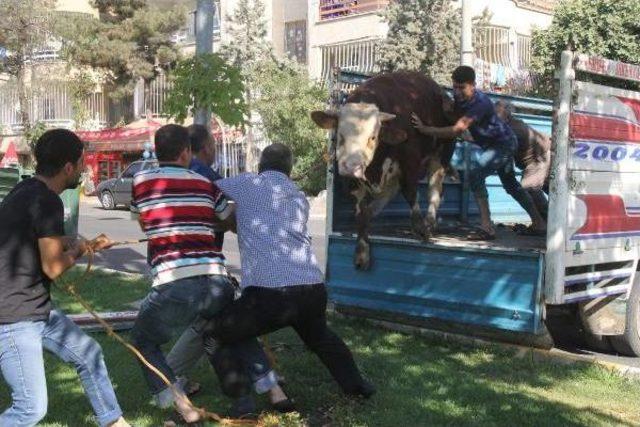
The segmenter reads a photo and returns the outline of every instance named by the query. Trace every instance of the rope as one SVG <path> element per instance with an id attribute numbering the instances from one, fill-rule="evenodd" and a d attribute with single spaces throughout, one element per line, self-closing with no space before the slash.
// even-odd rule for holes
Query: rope
<path id="1" fill-rule="evenodd" d="M 91 271 L 95 252 L 94 248 L 97 244 L 102 235 L 89 242 L 87 253 L 88 262 L 85 271 L 76 283 L 70 282 L 63 286 L 55 282 L 56 286 L 71 295 L 86 311 L 92 315 L 95 319 L 105 330 L 108 335 L 126 348 L 146 367 L 161 379 L 171 390 L 176 398 L 180 397 L 186 399 L 187 404 L 200 415 L 201 421 L 210 420 L 225 425 L 259 425 L 256 421 L 251 420 L 233 419 L 225 418 L 213 412 L 208 411 L 204 408 L 197 408 L 186 395 L 182 394 L 180 390 L 159 370 L 146 359 L 135 346 L 128 342 L 114 330 L 112 326 L 98 315 L 97 313 L 87 301 L 78 294 L 77 287 L 86 280 Z M 148 239 L 140 239 L 142 240 L 116 242 L 111 246 L 139 243 Z"/>

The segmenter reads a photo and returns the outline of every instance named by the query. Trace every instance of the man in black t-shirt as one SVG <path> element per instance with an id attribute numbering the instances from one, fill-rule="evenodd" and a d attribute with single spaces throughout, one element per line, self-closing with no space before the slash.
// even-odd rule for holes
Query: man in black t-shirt
<path id="1" fill-rule="evenodd" d="M 64 236 L 63 217 L 63 205 L 58 195 L 66 189 L 77 187 L 82 169 L 83 142 L 72 132 L 60 129 L 46 131 L 38 140 L 35 149 L 37 165 L 35 177 L 22 181 L 7 195 L 0 205 L 0 368 L 4 379 L 11 389 L 13 401 L 11 406 L 0 415 L 0 427 L 35 426 L 47 413 L 47 394 L 43 354 L 43 347 L 76 368 L 100 426 L 130 426 L 124 420 L 105 366 L 100 346 L 62 313 L 51 308 L 50 283 L 72 266 L 87 250 L 90 244 L 84 240 Z M 110 241 L 104 237 L 91 245 L 95 251 L 109 247 Z"/>

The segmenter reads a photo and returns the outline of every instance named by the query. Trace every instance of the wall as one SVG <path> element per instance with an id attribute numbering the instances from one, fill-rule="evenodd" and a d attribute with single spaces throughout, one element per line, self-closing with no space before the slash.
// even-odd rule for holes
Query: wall
<path id="1" fill-rule="evenodd" d="M 98 10 L 92 7 L 89 0 L 57 0 L 56 5 L 56 9 L 60 11 L 77 12 L 88 13 L 98 17 Z"/>
<path id="2" fill-rule="evenodd" d="M 309 46 L 308 51 L 309 73 L 312 78 L 319 78 L 321 74 L 321 46 L 368 39 L 384 38 L 387 35 L 388 27 L 377 13 L 370 13 L 322 21 L 319 20 L 319 4 L 318 0 L 308 0 L 308 34 Z"/>

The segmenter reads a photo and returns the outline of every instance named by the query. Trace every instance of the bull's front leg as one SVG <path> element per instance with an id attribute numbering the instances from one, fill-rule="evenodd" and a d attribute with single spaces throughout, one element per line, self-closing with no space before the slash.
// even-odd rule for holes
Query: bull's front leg
<path id="1" fill-rule="evenodd" d="M 370 223 L 372 215 L 371 208 L 371 197 L 362 185 L 352 193 L 356 198 L 356 213 L 355 215 L 357 227 L 357 239 L 356 248 L 354 256 L 354 266 L 359 270 L 369 270 L 371 266 L 369 235 Z"/>
<path id="2" fill-rule="evenodd" d="M 410 216 L 411 218 L 411 224 L 413 233 L 419 238 L 423 240 L 427 240 L 431 237 L 429 229 L 426 227 L 418 200 L 417 188 L 418 188 L 417 184 L 410 183 L 412 184 L 405 184 L 402 189 L 402 193 L 409 205 L 411 210 Z"/>
<path id="3" fill-rule="evenodd" d="M 427 190 L 427 195 L 428 205 L 425 225 L 430 235 L 432 235 L 437 225 L 437 212 L 440 205 L 444 179 L 446 175 L 446 170 L 439 161 L 433 161 L 428 166 L 428 170 L 429 182 Z"/>

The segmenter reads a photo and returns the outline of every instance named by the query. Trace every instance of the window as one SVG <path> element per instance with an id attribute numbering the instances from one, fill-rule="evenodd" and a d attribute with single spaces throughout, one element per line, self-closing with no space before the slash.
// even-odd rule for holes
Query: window
<path id="1" fill-rule="evenodd" d="M 287 56 L 301 64 L 307 64 L 307 50 L 306 21 L 294 21 L 285 23 L 285 51 Z"/>
<path id="2" fill-rule="evenodd" d="M 124 172 L 122 173 L 121 178 L 133 178 L 134 175 L 141 170 L 142 170 L 143 164 L 142 162 L 134 162 L 126 168 Z"/>
<path id="3" fill-rule="evenodd" d="M 42 116 L 43 120 L 54 120 L 56 117 L 55 105 L 55 101 L 53 99 L 49 98 L 45 98 L 43 101 L 42 106 Z"/>

